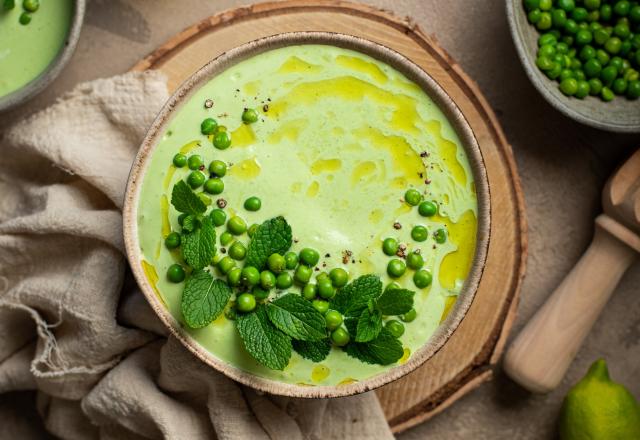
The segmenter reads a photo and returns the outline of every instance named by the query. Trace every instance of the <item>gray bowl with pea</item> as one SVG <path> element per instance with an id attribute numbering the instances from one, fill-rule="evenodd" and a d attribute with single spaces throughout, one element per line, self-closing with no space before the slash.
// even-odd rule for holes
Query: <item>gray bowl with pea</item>
<path id="1" fill-rule="evenodd" d="M 506 0 L 507 17 L 518 55 L 530 80 L 550 104 L 567 116 L 581 123 L 608 131 L 632 133 L 640 133 L 640 31 L 640 2 L 624 0 Z"/>

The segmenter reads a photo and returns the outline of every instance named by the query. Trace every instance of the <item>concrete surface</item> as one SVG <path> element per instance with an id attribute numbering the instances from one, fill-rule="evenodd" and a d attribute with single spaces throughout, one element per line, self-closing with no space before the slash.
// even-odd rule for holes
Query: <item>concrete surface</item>
<path id="1" fill-rule="evenodd" d="M 434 34 L 443 46 L 478 84 L 497 114 L 515 153 L 523 184 L 528 211 L 530 250 L 527 273 L 514 332 L 522 326 L 577 260 L 592 238 L 593 219 L 600 209 L 600 192 L 604 182 L 616 165 L 640 145 L 640 136 L 619 136 L 580 126 L 554 110 L 540 97 L 528 81 L 518 60 L 508 31 L 502 1 L 440 0 L 368 0 L 371 4 L 391 10 L 399 16 L 409 16 L 429 33 Z M 561 387 L 547 396 L 531 396 L 498 372 L 497 379 L 463 398 L 443 414 L 399 436 L 403 440 L 422 439 L 538 439 L 555 437 L 555 421 L 562 399 L 568 388 L 582 376 L 592 361 L 599 357 L 607 358 L 613 378 L 627 385 L 636 396 L 640 396 L 640 264 L 636 263 L 628 272 L 576 359 Z M 88 6 L 85 26 L 76 54 L 60 78 L 42 95 L 10 115 L 0 116 L 0 127 L 47 104 L 78 82 L 123 72 L 158 45 L 177 32 L 208 15 L 247 2 L 227 0 L 91 0 Z M 39 431 L 32 412 L 18 412 L 16 403 L 30 404 L 33 394 L 0 396 L 0 416 L 17 417 L 23 416 L 36 435 Z M 27 433 L 5 432 L 0 424 L 0 438 L 25 438 Z"/>

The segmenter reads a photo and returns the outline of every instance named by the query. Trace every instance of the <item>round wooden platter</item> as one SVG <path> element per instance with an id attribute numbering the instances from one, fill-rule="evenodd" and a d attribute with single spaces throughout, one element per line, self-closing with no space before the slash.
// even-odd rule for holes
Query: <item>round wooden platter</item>
<path id="1" fill-rule="evenodd" d="M 206 62 L 228 50 L 248 41 L 275 34 L 296 31 L 326 31 L 356 35 L 390 47 L 415 62 L 434 78 L 456 102 L 474 130 L 486 164 L 492 200 L 492 231 L 487 263 L 476 298 L 461 325 L 443 348 L 419 369 L 399 380 L 376 391 L 388 421 L 394 432 L 400 432 L 423 421 L 446 408 L 463 395 L 491 378 L 493 368 L 502 353 L 505 340 L 514 318 L 518 295 L 525 269 L 527 242 L 523 198 L 512 152 L 492 111 L 477 87 L 433 39 L 416 26 L 382 11 L 360 4 L 331 0 L 290 0 L 281 2 L 267 2 L 226 11 L 211 17 L 179 33 L 132 68 L 137 71 L 156 69 L 166 74 L 171 92 Z"/>

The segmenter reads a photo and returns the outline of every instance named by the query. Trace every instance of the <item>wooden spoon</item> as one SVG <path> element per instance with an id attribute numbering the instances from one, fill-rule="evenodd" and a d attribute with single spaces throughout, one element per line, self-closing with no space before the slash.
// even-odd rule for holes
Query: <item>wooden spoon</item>
<path id="1" fill-rule="evenodd" d="M 508 375 L 530 391 L 544 393 L 553 390 L 561 381 L 586 336 L 626 270 L 640 253 L 640 150 L 637 150 L 627 161 L 608 181 L 603 192 L 603 213 L 595 219 L 595 231 L 592 243 L 576 265 L 525 327 L 513 342 L 504 359 L 504 368 Z"/>

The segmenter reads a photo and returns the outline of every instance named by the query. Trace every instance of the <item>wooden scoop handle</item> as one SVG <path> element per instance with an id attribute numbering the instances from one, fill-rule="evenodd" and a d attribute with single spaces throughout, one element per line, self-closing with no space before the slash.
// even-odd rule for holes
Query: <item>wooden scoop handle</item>
<path id="1" fill-rule="evenodd" d="M 504 359 L 504 368 L 508 375 L 530 391 L 544 393 L 551 391 L 559 384 L 586 336 L 626 270 L 630 266 L 640 250 L 640 238 L 635 234 L 606 215 L 601 215 L 596 220 L 596 229 L 592 243 L 576 265 L 538 311 L 513 342 Z"/>

